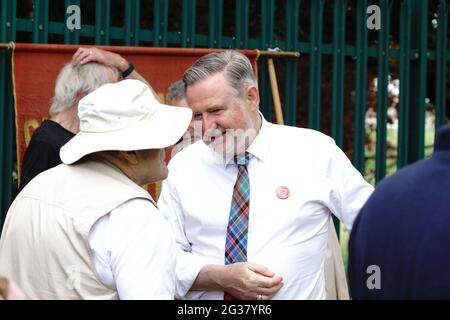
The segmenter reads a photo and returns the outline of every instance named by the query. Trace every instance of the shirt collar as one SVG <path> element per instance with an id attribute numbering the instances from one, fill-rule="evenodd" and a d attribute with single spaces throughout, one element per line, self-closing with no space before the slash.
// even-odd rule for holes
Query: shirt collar
<path id="1" fill-rule="evenodd" d="M 264 117 L 261 112 L 259 112 L 261 119 L 261 127 L 257 135 L 252 143 L 246 151 L 252 156 L 263 162 L 268 159 L 270 130 L 270 124 Z M 228 159 L 222 155 L 216 152 L 207 146 L 203 143 L 206 148 L 209 149 L 209 161 L 212 163 L 221 164 L 225 167 L 234 161 L 232 157 Z"/>
<path id="2" fill-rule="evenodd" d="M 262 124 L 257 136 L 256 136 L 254 140 L 247 150 L 250 154 L 258 159 L 263 162 L 267 161 L 269 149 L 270 123 L 266 121 L 264 117 L 261 112 L 259 112 L 261 119 Z"/>

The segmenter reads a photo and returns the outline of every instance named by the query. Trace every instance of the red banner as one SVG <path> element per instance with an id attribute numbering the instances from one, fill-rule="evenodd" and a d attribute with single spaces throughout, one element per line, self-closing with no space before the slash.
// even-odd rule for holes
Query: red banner
<path id="1" fill-rule="evenodd" d="M 19 44 L 15 44 L 13 56 L 13 75 L 15 99 L 17 154 L 20 176 L 23 155 L 26 148 L 34 131 L 44 119 L 48 118 L 48 112 L 50 101 L 53 96 L 56 77 L 63 66 L 70 61 L 73 55 L 80 45 Z M 128 47 L 98 46 L 100 48 L 117 53 L 133 63 L 138 71 L 151 85 L 161 98 L 165 98 L 168 86 L 173 82 L 180 79 L 185 70 L 189 67 L 202 55 L 221 50 L 198 49 Z M 257 50 L 241 50 L 252 61 L 255 71 L 258 54 Z M 159 184 L 150 188 L 153 197 L 159 195 Z"/>

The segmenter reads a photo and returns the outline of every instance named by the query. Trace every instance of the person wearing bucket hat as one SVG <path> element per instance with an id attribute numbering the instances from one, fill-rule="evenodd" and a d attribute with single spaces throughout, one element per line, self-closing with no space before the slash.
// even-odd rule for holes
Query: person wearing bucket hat
<path id="1" fill-rule="evenodd" d="M 175 287 L 174 271 L 175 265 L 175 243 L 169 224 L 159 211 L 150 195 L 141 185 L 165 179 L 168 173 L 164 160 L 164 149 L 176 143 L 186 131 L 192 117 L 191 109 L 163 105 L 158 102 L 147 85 L 137 80 L 126 80 L 113 84 L 106 84 L 81 99 L 79 105 L 80 132 L 61 148 L 60 154 L 63 164 L 41 173 L 21 191 L 9 209 L 0 241 L 0 272 L 18 284 L 30 299 L 173 299 Z"/>

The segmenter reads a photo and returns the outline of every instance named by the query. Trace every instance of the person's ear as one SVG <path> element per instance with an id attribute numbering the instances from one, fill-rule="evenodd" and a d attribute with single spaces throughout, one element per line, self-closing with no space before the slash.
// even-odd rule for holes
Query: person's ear
<path id="1" fill-rule="evenodd" d="M 120 156 L 123 160 L 129 164 L 133 165 L 137 165 L 139 162 L 138 157 L 136 151 L 120 151 Z"/>
<path id="2" fill-rule="evenodd" d="M 260 101 L 259 92 L 258 88 L 254 85 L 251 85 L 247 87 L 246 92 L 246 99 L 249 104 L 251 110 L 253 111 L 257 111 L 259 108 Z"/>

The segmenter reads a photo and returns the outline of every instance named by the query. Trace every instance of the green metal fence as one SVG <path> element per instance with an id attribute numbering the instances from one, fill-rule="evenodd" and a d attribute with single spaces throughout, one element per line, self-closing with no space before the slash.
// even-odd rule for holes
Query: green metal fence
<path id="1" fill-rule="evenodd" d="M 30 1 L 2 0 L 0 8 L 0 42 L 16 41 L 21 42 L 140 46 L 268 49 L 277 47 L 286 51 L 297 51 L 302 53 L 300 60 L 307 59 L 309 72 L 308 82 L 302 85 L 308 87 L 308 96 L 298 96 L 300 62 L 296 59 L 285 59 L 280 63 L 284 69 L 281 81 L 284 87 L 283 97 L 284 120 L 287 125 L 297 125 L 303 121 L 299 117 L 304 100 L 307 113 L 307 126 L 322 131 L 323 107 L 331 107 L 331 133 L 340 147 L 344 145 L 344 115 L 352 111 L 354 132 L 352 144 L 353 164 L 364 173 L 366 136 L 365 117 L 368 90 L 368 66 L 371 61 L 376 61 L 378 83 L 377 96 L 377 124 L 376 143 L 376 182 L 386 176 L 386 113 L 388 105 L 388 89 L 389 63 L 394 61 L 399 67 L 400 89 L 397 167 L 401 167 L 424 157 L 424 123 L 426 99 L 432 91 L 437 124 L 445 123 L 447 98 L 446 85 L 449 78 L 447 67 L 450 56 L 447 45 L 449 0 L 381 0 L 377 1 L 357 0 L 307 0 L 227 0 L 152 0 L 101 0 L 93 1 L 69 0 L 61 1 L 39 0 Z M 0 214 L 4 216 L 13 196 L 14 136 L 14 119 L 11 75 L 7 73 L 10 53 L 0 49 L 0 147 L 1 185 Z M 261 110 L 268 119 L 272 119 L 272 100 L 266 62 L 263 57 L 259 63 Z M 79 5 L 82 13 L 81 29 L 70 32 L 65 22 L 68 17 L 65 9 L 70 5 Z M 366 8 L 374 3 L 381 9 L 381 30 L 369 30 L 366 24 L 368 16 Z M 332 73 L 332 106 L 325 106 L 321 103 L 323 75 Z M 354 62 L 355 80 L 350 88 L 344 86 L 344 78 L 349 69 L 349 60 Z M 427 85 L 427 71 L 435 67 L 434 85 Z M 344 96 L 349 90 L 354 93 L 354 103 L 345 105 Z M 323 69 L 324 58 L 332 58 L 332 69 Z M 392 44 L 394 34 L 398 35 L 397 45 Z M 433 47 L 428 46 L 430 37 L 434 38 Z M 431 21 L 436 22 L 436 28 L 430 30 Z M 328 23 L 332 33 L 323 30 Z M 34 2 L 34 8 L 23 7 Z"/>

